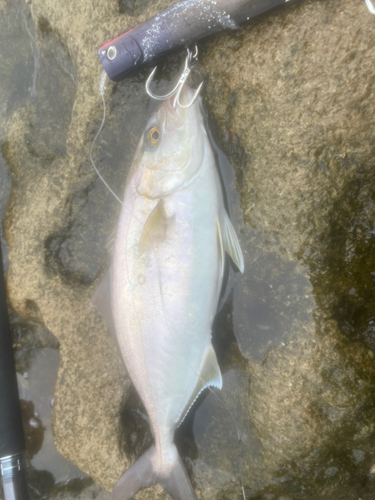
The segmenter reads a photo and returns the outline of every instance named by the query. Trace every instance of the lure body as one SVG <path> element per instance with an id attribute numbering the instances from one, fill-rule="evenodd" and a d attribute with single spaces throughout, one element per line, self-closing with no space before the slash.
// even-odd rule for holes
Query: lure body
<path id="1" fill-rule="evenodd" d="M 98 52 L 99 58 L 109 78 L 115 81 L 120 81 L 129 74 L 145 65 L 155 64 L 157 61 L 173 51 L 192 45 L 199 40 L 225 29 L 237 29 L 238 25 L 289 1 L 288 0 L 182 0 L 142 24 L 101 47 Z"/>

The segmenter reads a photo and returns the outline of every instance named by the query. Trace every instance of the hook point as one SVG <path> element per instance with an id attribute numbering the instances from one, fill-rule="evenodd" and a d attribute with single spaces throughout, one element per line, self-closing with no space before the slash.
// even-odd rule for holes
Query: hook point
<path id="1" fill-rule="evenodd" d="M 185 59 L 185 64 L 184 69 L 176 85 L 172 91 L 167 94 L 163 96 L 158 96 L 150 90 L 150 84 L 156 71 L 157 67 L 153 69 L 148 78 L 145 86 L 147 94 L 152 98 L 156 100 L 166 100 L 174 95 L 176 96 L 173 102 L 173 107 L 175 108 L 177 103 L 181 108 L 185 109 L 193 105 L 198 96 L 199 93 L 203 83 L 203 81 L 195 92 L 191 102 L 183 106 L 180 101 L 180 96 L 182 89 L 186 82 L 191 70 L 189 67 L 189 63 L 190 63 L 192 59 L 197 59 L 198 51 L 198 47 L 199 46 L 195 45 L 195 53 L 193 54 L 188 47 L 187 50 L 187 55 Z"/>

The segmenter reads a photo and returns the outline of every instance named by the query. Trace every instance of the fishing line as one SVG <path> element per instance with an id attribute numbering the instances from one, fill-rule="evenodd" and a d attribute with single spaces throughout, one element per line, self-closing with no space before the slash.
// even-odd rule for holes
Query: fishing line
<path id="1" fill-rule="evenodd" d="M 375 8 L 372 3 L 371 0 L 365 0 L 367 8 L 368 8 L 369 12 L 375 15 Z"/>
<path id="2" fill-rule="evenodd" d="M 123 205 L 122 201 L 119 198 L 110 187 L 99 172 L 97 168 L 94 163 L 92 156 L 92 152 L 96 141 L 104 125 L 106 116 L 106 108 L 104 94 L 106 88 L 105 85 L 106 77 L 106 73 L 103 69 L 103 72 L 100 81 L 99 91 L 102 98 L 103 106 L 103 116 L 101 124 L 95 136 L 90 148 L 90 159 L 93 167 L 96 173 L 105 186 L 121 205 Z"/>
<path id="3" fill-rule="evenodd" d="M 239 428 L 233 414 L 224 401 L 210 386 L 205 386 L 200 392 L 197 397 L 189 408 L 187 412 L 184 416 L 180 422 L 177 427 L 179 427 L 183 421 L 198 397 L 201 393 L 206 388 L 213 394 L 223 407 L 228 413 L 234 424 L 236 431 L 238 441 L 237 443 L 240 449 L 240 463 L 242 463 L 243 456 L 242 455 L 242 449 L 241 445 L 242 441 L 242 432 Z M 241 490 L 242 490 L 243 500 L 246 500 L 245 490 L 244 489 L 241 470 L 239 471 Z M 189 367 L 195 374 L 204 384 L 205 380 L 190 366 Z"/>
<path id="4" fill-rule="evenodd" d="M 243 456 L 242 455 L 242 449 L 241 445 L 242 441 L 242 430 L 241 433 L 239 428 L 240 427 L 238 427 L 233 414 L 230 410 L 226 405 L 223 399 L 217 394 L 214 391 L 209 385 L 208 387 L 207 387 L 210 391 L 218 400 L 224 408 L 226 410 L 233 421 L 236 430 L 238 442 L 237 443 L 240 450 L 240 463 L 242 463 Z M 243 500 L 246 500 L 245 492 L 242 479 L 242 475 L 241 471 L 239 471 L 240 479 L 240 483 L 242 491 L 243 496 Z"/>
<path id="5" fill-rule="evenodd" d="M 101 124 L 95 136 L 90 148 L 90 159 L 93 167 L 96 173 L 105 186 L 109 191 L 116 199 L 131 215 L 133 217 L 141 224 L 144 223 L 138 219 L 134 214 L 132 210 L 131 210 L 125 205 L 123 203 L 120 199 L 110 187 L 104 179 L 96 167 L 92 157 L 92 154 L 95 143 L 104 125 L 106 116 L 106 107 L 104 95 L 105 89 L 106 89 L 105 84 L 107 75 L 105 71 L 103 70 L 100 81 L 99 92 L 102 98 L 103 106 L 103 116 Z"/>

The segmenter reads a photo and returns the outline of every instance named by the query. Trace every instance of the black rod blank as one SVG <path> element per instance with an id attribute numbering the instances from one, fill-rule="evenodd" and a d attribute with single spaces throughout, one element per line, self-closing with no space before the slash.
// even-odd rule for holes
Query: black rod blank
<path id="1" fill-rule="evenodd" d="M 5 500 L 28 500 L 28 496 L 23 452 L 25 451 L 25 444 L 15 367 L 6 298 L 6 291 L 0 239 L 0 474 L 4 492 Z"/>

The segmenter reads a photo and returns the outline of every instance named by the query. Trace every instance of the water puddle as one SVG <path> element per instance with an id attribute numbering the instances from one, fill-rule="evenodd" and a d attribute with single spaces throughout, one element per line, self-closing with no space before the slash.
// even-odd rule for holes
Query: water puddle
<path id="1" fill-rule="evenodd" d="M 25 433 L 27 472 L 31 499 L 54 499 L 69 500 L 74 497 L 84 500 L 94 498 L 104 500 L 108 498 L 108 493 L 96 486 L 88 476 L 58 453 L 53 439 L 52 428 L 52 410 L 54 403 L 54 393 L 60 357 L 58 343 L 50 333 L 41 325 L 24 321 L 13 312 L 10 317 L 15 350 L 15 357 L 20 398 Z"/>

